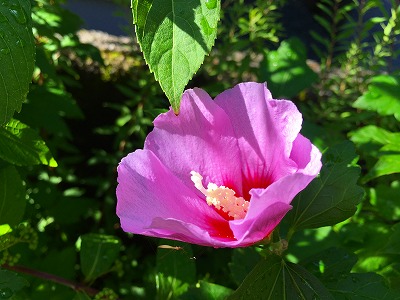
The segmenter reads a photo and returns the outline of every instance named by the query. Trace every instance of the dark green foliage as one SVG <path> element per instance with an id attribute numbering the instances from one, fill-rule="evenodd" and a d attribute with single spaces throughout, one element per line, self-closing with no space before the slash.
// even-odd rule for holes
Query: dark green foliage
<path id="1" fill-rule="evenodd" d="M 263 0 L 190 1 L 182 6 L 185 16 L 192 16 L 191 6 L 200 3 L 204 9 L 197 17 L 222 5 L 216 44 L 203 65 L 189 85 L 203 88 L 213 96 L 243 80 L 266 81 L 275 98 L 285 97 L 294 100 L 304 116 L 302 133 L 323 151 L 323 167 L 320 176 L 292 201 L 293 208 L 271 237 L 271 244 L 235 249 L 216 249 L 127 234 L 122 231 L 115 213 L 116 167 L 122 156 L 141 147 L 155 117 L 169 108 L 167 98 L 149 70 L 141 53 L 102 50 L 80 43 L 77 33 L 83 20 L 61 6 L 61 1 L 37 0 L 32 2 L 32 24 L 36 49 L 36 61 L 30 48 L 28 65 L 17 70 L 24 79 L 12 110 L 5 110 L 0 98 L 0 118 L 6 117 L 0 128 L 0 299 L 344 299 L 400 299 L 400 257 L 399 98 L 398 70 L 394 70 L 398 52 L 400 6 L 391 0 L 392 10 L 386 10 L 379 0 L 322 0 L 309 7 L 321 28 L 312 34 L 317 61 L 309 62 L 310 46 L 294 38 L 287 38 L 281 20 L 285 1 Z M 1 37 L 31 40 L 31 36 L 10 35 L 9 26 L 20 11 L 14 15 L 4 7 L 12 1 L 2 1 L 0 12 Z M 165 5 L 159 1 L 133 1 L 137 25 L 143 25 L 152 4 Z M 1 76 L 10 68 L 10 57 L 19 57 L 20 51 L 5 53 L 0 40 Z M 108 64 L 113 56 L 121 58 L 128 67 L 122 75 L 115 75 Z M 212 28 L 205 50 L 201 47 L 201 59 L 209 52 L 216 28 Z M 144 32 L 139 30 L 142 46 L 150 43 L 143 38 Z M 33 72 L 32 81 L 25 101 L 28 83 Z M 23 10 L 29 2 L 20 0 Z M 200 21 L 199 31 L 206 29 Z M 21 112 L 13 115 L 23 103 Z M 3 24 L 2 15 L 9 20 Z M 213 22 L 220 16 L 214 13 Z M 152 60 L 150 68 L 157 68 Z M 27 25 L 31 26 L 27 12 Z"/>

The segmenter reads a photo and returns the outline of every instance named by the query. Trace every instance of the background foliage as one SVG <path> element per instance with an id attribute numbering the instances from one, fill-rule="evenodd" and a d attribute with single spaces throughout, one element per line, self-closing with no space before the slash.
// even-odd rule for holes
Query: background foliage
<path id="1" fill-rule="evenodd" d="M 133 13 L 143 57 L 135 43 L 127 50 L 100 50 L 93 45 L 80 43 L 77 32 L 83 21 L 53 0 L 17 1 L 5 0 L 0 5 L 0 299 L 286 299 L 395 299 L 400 298 L 400 83 L 399 6 L 396 1 L 360 0 L 334 0 L 308 1 L 307 9 L 314 19 L 311 32 L 304 30 L 291 31 L 287 20 L 296 8 L 296 1 L 245 0 L 206 0 L 187 2 L 180 12 L 198 25 L 199 30 L 191 33 L 171 16 L 172 8 L 168 7 L 157 14 L 164 1 L 153 1 L 153 12 L 148 1 L 133 0 Z M 179 106 L 179 95 L 185 87 L 199 86 L 215 95 L 239 82 L 248 80 L 266 81 L 275 98 L 292 98 L 303 114 L 303 134 L 311 139 L 323 152 L 324 165 L 320 175 L 293 201 L 293 208 L 276 231 L 269 246 L 234 249 L 213 249 L 171 241 L 130 235 L 121 231 L 115 212 L 116 165 L 123 156 L 143 146 L 143 140 L 151 128 L 154 117 L 168 108 L 167 96 L 176 110 Z M 160 61 L 166 52 L 182 60 L 189 59 L 162 47 L 154 54 L 147 45 L 154 40 L 167 46 L 193 43 L 191 65 L 181 70 L 182 64 L 172 65 L 172 60 Z M 153 31 L 142 26 L 147 16 L 157 25 L 167 19 L 160 28 L 169 43 L 157 40 Z M 128 68 L 115 70 L 113 63 L 121 56 Z M 168 87 L 171 79 L 179 81 L 178 88 L 172 91 Z M 179 78 L 170 76 L 181 71 Z M 171 38 L 175 32 L 179 40 Z"/>

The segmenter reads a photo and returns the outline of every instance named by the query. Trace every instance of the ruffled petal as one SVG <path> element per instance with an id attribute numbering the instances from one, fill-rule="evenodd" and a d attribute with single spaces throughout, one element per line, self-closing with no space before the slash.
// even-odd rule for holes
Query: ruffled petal
<path id="1" fill-rule="evenodd" d="M 162 163 L 150 150 L 137 150 L 130 154 L 122 160 L 118 167 L 117 206 L 117 213 L 121 222 L 121 226 L 125 231 L 138 234 L 151 235 L 154 219 L 175 220 L 179 223 L 186 224 L 191 224 L 204 234 L 208 232 L 217 232 L 218 227 L 214 224 L 227 223 L 215 210 L 208 206 L 204 200 L 199 198 L 193 190 L 187 187 L 167 168 Z"/>
<path id="2" fill-rule="evenodd" d="M 262 188 L 267 186 L 271 183 L 288 174 L 294 173 L 297 169 L 297 165 L 289 158 L 292 148 L 292 144 L 301 129 L 302 117 L 296 107 L 292 102 L 285 100 L 273 100 L 271 95 L 265 84 L 249 82 L 240 84 L 231 89 L 225 91 L 216 97 L 215 101 L 227 114 L 230 120 L 238 142 L 242 164 L 243 182 L 244 188 L 248 190 L 252 187 L 257 187 Z"/>
<path id="3" fill-rule="evenodd" d="M 145 149 L 151 150 L 163 163 L 169 169 L 188 186 L 194 186 L 190 178 L 190 172 L 194 171 L 202 175 L 205 183 L 212 182 L 218 185 L 224 185 L 236 190 L 241 190 L 241 159 L 235 135 L 227 115 L 210 97 L 205 91 L 196 88 L 185 92 L 182 97 L 180 113 L 177 117 L 172 110 L 157 117 L 154 122 L 155 129 L 148 135 L 145 144 Z"/>

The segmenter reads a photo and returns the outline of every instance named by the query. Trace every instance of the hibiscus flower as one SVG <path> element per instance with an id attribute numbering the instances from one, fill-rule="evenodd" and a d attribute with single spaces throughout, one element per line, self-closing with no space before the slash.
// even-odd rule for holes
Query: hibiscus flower
<path id="1" fill-rule="evenodd" d="M 290 209 L 292 199 L 317 176 L 321 167 L 321 153 L 309 140 L 300 134 L 302 116 L 293 103 L 287 100 L 274 100 L 265 84 L 250 82 L 240 84 L 220 94 L 213 100 L 205 91 L 197 88 L 185 91 L 182 97 L 180 115 L 175 115 L 172 109 L 154 119 L 154 129 L 146 138 L 143 150 L 137 150 L 123 158 L 118 167 L 117 212 L 123 230 L 131 233 L 176 240 L 212 247 L 244 247 L 258 242 L 269 236 Z"/>

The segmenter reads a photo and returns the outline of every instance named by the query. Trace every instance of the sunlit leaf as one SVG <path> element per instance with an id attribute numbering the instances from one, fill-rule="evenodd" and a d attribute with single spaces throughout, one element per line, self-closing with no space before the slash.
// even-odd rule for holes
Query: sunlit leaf
<path id="1" fill-rule="evenodd" d="M 302 42 L 299 39 L 293 38 L 282 42 L 279 48 L 275 51 L 268 51 L 265 56 L 264 60 L 260 67 L 261 71 L 260 81 L 266 81 L 268 87 L 274 96 L 279 98 L 284 97 L 289 98 L 294 96 L 304 89 L 311 86 L 311 85 L 317 78 L 317 74 L 310 69 L 306 63 L 307 57 L 306 49 Z"/>
<path id="2" fill-rule="evenodd" d="M 204 58 L 210 51 L 216 37 L 217 25 L 220 15 L 220 0 L 167 1 L 161 0 L 132 0 L 132 10 L 136 27 L 136 34 L 146 61 L 169 100 L 175 112 L 179 113 L 180 100 L 184 88 L 203 62 Z"/>
<path id="3" fill-rule="evenodd" d="M 201 280 L 195 287 L 191 287 L 188 292 L 181 296 L 180 299 L 185 300 L 201 300 L 205 299 L 212 300 L 226 299 L 230 295 L 231 295 L 233 291 L 227 287 Z"/>
<path id="4" fill-rule="evenodd" d="M 22 0 L 18 1 L 12 0 L 5 0 L 0 3 L 0 62 L 1 66 L 0 71 L 0 126 L 6 123 L 13 115 L 15 111 L 20 111 L 23 102 L 29 90 L 29 84 L 31 81 L 34 67 L 35 49 L 32 31 L 31 8 L 31 0 Z"/>
<path id="5" fill-rule="evenodd" d="M 356 206 L 360 201 L 364 193 L 363 189 L 356 184 L 360 173 L 360 168 L 353 163 L 357 156 L 353 145 L 350 141 L 331 148 L 323 155 L 323 166 L 321 170 L 320 176 L 313 180 L 292 202 L 293 207 L 292 211 L 287 215 L 290 221 L 292 231 L 307 228 L 314 228 L 336 224 L 348 218 L 354 214 L 356 210 Z"/>
<path id="6" fill-rule="evenodd" d="M 105 273 L 109 271 L 112 266 L 117 258 L 120 251 L 120 241 L 115 237 L 107 235 L 97 234 L 86 234 L 81 237 L 81 242 L 80 259 L 81 263 L 82 271 L 85 276 L 85 281 L 91 281 L 95 279 Z"/>
<path id="7" fill-rule="evenodd" d="M 399 78 L 387 75 L 379 75 L 372 79 L 368 86 L 368 91 L 361 96 L 357 100 L 353 105 L 354 107 L 378 112 L 381 116 L 393 115 L 398 120 L 400 120 L 400 87 Z"/>
<path id="8" fill-rule="evenodd" d="M 7 124 L 0 128 L 0 157 L 6 161 L 15 165 L 22 166 L 41 164 L 48 165 L 52 167 L 56 167 L 57 163 L 52 156 L 50 151 L 44 142 L 37 133 L 26 125 L 17 120 L 11 119 Z"/>
<path id="9" fill-rule="evenodd" d="M 374 178 L 386 175 L 400 172 L 400 133 L 394 133 L 373 125 L 368 125 L 350 133 L 351 140 L 357 144 L 362 151 L 371 156 L 378 158 L 378 160 L 363 179 L 364 182 L 368 181 Z"/>
<path id="10" fill-rule="evenodd" d="M 26 204 L 25 195 L 25 189 L 23 185 L 22 181 L 15 167 L 10 165 L 9 167 L 1 168 L 0 171 L 0 225 L 2 224 L 17 225 L 21 220 L 23 216 L 25 209 Z"/>
<path id="11" fill-rule="evenodd" d="M 393 221 L 400 221 L 400 201 L 398 195 L 400 195 L 400 181 L 393 181 L 390 185 L 386 184 L 380 184 L 376 186 L 373 190 L 373 200 L 372 204 L 376 207 L 378 214 L 384 217 L 388 220 Z"/>
<path id="12" fill-rule="evenodd" d="M 238 299 L 268 299 L 272 300 L 277 299 L 334 299 L 328 291 L 317 278 L 302 267 L 298 265 L 284 261 L 280 256 L 270 255 L 259 263 L 255 267 L 229 299 L 229 300 Z"/>

